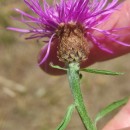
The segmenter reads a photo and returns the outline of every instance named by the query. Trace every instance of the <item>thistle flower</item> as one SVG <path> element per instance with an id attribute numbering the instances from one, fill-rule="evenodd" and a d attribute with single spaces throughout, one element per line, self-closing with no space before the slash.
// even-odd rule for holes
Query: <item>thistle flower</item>
<path id="1" fill-rule="evenodd" d="M 26 29 L 17 28 L 9 27 L 8 29 L 26 34 L 30 34 L 31 35 L 25 39 L 49 39 L 45 41 L 46 45 L 45 50 L 44 48 L 42 53 L 39 64 L 42 66 L 48 59 L 50 52 L 52 53 L 52 46 L 55 46 L 57 52 L 54 52 L 54 56 L 53 56 L 52 60 L 59 60 L 58 62 L 63 65 L 63 61 L 65 63 L 74 62 L 74 61 L 82 63 L 88 59 L 90 53 L 94 45 L 100 50 L 105 52 L 109 55 L 114 53 L 114 50 L 110 46 L 105 44 L 101 42 L 105 36 L 105 39 L 115 43 L 121 47 L 124 46 L 130 46 L 130 45 L 125 42 L 120 41 L 120 37 L 126 34 L 116 33 L 128 28 L 127 27 L 107 29 L 104 30 L 99 27 L 108 20 L 111 14 L 116 10 L 118 11 L 119 0 L 112 0 L 112 2 L 108 2 L 108 0 L 60 0 L 60 2 L 54 1 L 52 5 L 50 5 L 44 0 L 41 5 L 40 0 L 23 0 L 26 4 L 37 16 L 33 16 L 18 9 L 15 10 L 20 13 L 22 17 L 20 21 L 29 27 Z M 47 67 L 48 65 L 50 63 L 47 63 Z"/>

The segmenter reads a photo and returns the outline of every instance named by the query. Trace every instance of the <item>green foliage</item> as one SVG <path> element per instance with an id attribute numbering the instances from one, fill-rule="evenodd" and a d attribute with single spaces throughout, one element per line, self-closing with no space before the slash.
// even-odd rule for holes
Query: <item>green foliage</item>
<path id="1" fill-rule="evenodd" d="M 114 102 L 103 109 L 96 115 L 95 121 L 95 125 L 96 125 L 98 121 L 107 115 L 111 112 L 124 105 L 127 103 L 129 98 L 127 96 L 126 98 L 119 100 L 115 102 Z"/>
<path id="2" fill-rule="evenodd" d="M 73 104 L 69 106 L 64 118 L 60 124 L 56 129 L 57 130 L 64 130 L 67 126 L 70 121 L 72 114 L 74 110 L 75 106 L 74 104 Z"/>
<path id="3" fill-rule="evenodd" d="M 61 66 L 53 65 L 53 63 L 50 63 L 50 66 L 53 68 L 63 70 L 67 71 L 67 69 L 65 68 L 59 67 Z"/>
<path id="4" fill-rule="evenodd" d="M 118 72 L 114 72 L 106 70 L 101 70 L 88 68 L 83 68 L 85 69 L 81 69 L 81 71 L 92 73 L 98 74 L 109 75 L 116 76 L 117 75 L 121 75 L 125 73 Z"/>

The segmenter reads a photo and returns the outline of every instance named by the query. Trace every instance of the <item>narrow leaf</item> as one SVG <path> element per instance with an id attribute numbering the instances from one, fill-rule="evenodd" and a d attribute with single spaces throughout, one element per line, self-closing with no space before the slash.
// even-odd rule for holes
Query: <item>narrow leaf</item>
<path id="1" fill-rule="evenodd" d="M 60 124 L 56 129 L 57 130 L 64 130 L 67 126 L 70 121 L 72 114 L 74 110 L 75 106 L 74 104 L 73 104 L 69 106 L 66 113 L 64 118 Z"/>
<path id="2" fill-rule="evenodd" d="M 114 72 L 106 70 L 101 70 L 88 68 L 85 68 L 80 70 L 83 71 L 91 73 L 100 74 L 107 75 L 111 75 L 115 76 L 116 75 L 121 75 L 125 73 L 118 72 Z"/>
<path id="3" fill-rule="evenodd" d="M 53 63 L 50 63 L 50 66 L 53 68 L 63 70 L 67 71 L 67 69 L 65 68 L 59 67 L 61 66 L 53 65 Z"/>
<path id="4" fill-rule="evenodd" d="M 107 115 L 114 110 L 126 104 L 127 103 L 129 98 L 127 96 L 126 98 L 119 100 L 115 102 L 114 102 L 103 109 L 96 115 L 95 122 L 95 126 L 96 124 L 99 120 Z"/>

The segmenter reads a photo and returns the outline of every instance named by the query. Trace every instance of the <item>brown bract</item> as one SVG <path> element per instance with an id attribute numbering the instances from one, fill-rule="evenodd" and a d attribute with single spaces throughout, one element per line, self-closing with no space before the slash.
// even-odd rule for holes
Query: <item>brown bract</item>
<path id="1" fill-rule="evenodd" d="M 67 64 L 73 62 L 77 62 L 79 63 L 87 59 L 88 58 L 89 50 L 89 46 L 86 38 L 85 37 L 84 28 L 79 24 L 72 23 L 66 24 L 62 23 L 56 31 L 57 36 L 59 44 L 58 47 L 57 55 L 60 61 L 61 61 Z"/>

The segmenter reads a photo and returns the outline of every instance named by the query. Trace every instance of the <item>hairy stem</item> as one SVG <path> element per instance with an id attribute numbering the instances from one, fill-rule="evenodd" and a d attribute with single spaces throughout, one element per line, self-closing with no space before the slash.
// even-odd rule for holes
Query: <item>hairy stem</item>
<path id="1" fill-rule="evenodd" d="M 96 130 L 96 127 L 95 126 L 88 115 L 88 114 L 85 107 L 83 100 L 82 94 L 80 88 L 80 80 L 79 71 L 80 67 L 79 69 L 79 64 L 77 63 L 70 63 L 68 66 L 68 71 L 67 71 L 69 82 L 71 89 L 74 99 L 74 100 L 76 107 L 77 110 L 84 125 L 86 129 L 87 130 Z"/>

